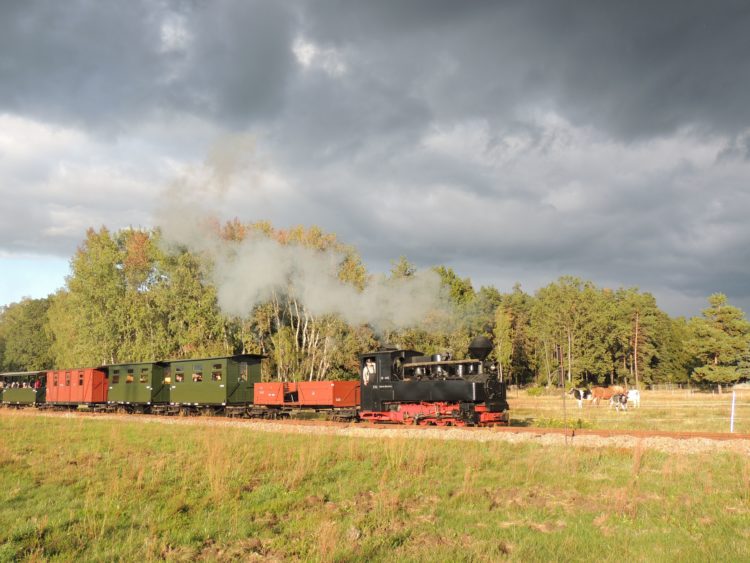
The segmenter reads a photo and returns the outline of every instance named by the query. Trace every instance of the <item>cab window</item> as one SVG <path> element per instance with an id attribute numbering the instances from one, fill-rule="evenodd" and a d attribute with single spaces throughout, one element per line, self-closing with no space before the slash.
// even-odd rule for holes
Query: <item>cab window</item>
<path id="1" fill-rule="evenodd" d="M 222 371 L 222 364 L 213 364 L 212 369 L 212 380 L 215 381 L 221 381 L 222 379 L 223 372 Z"/>
<path id="2" fill-rule="evenodd" d="M 183 368 L 179 367 L 178 366 L 175 370 L 175 383 L 179 383 L 184 381 L 184 373 Z"/>
<path id="3" fill-rule="evenodd" d="M 141 368 L 139 382 L 142 383 L 146 383 L 148 380 L 149 369 L 147 368 Z"/>
<path id="4" fill-rule="evenodd" d="M 362 381 L 366 387 L 371 383 L 375 381 L 376 369 L 376 359 L 373 357 L 369 357 L 365 359 L 364 364 L 362 371 Z M 386 378 L 388 377 L 382 376 L 382 377 Z"/>
<path id="5" fill-rule="evenodd" d="M 171 371 L 169 367 L 166 367 L 163 372 L 164 376 L 163 382 L 168 385 L 171 384 Z"/>
<path id="6" fill-rule="evenodd" d="M 246 362 L 241 362 L 239 365 L 239 381 L 241 381 L 246 382 L 248 378 L 248 363 Z"/>
<path id="7" fill-rule="evenodd" d="M 134 370 L 132 369 L 128 369 L 127 372 L 126 380 L 126 384 L 130 384 L 133 383 L 134 379 Z"/>

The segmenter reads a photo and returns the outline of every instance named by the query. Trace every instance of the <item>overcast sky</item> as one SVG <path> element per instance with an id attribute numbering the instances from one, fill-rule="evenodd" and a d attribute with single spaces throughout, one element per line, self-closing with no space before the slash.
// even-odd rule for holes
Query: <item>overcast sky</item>
<path id="1" fill-rule="evenodd" d="M 50 1 L 4 0 L 0 6 L 0 303 L 45 295 L 63 284 L 69 259 L 88 227 L 151 226 L 166 187 L 201 165 L 215 149 L 235 142 L 244 152 L 245 166 L 222 198 L 206 202 L 206 210 L 248 221 L 267 219 L 280 226 L 316 224 L 358 247 L 371 271 L 385 271 L 402 254 L 421 267 L 444 263 L 475 282 L 508 291 L 516 281 L 531 292 L 565 274 L 577 275 L 606 287 L 635 286 L 655 294 L 661 306 L 671 314 L 697 315 L 711 292 L 725 292 L 733 303 L 750 310 L 750 2 L 634 1 L 549 2 L 365 1 Z"/>

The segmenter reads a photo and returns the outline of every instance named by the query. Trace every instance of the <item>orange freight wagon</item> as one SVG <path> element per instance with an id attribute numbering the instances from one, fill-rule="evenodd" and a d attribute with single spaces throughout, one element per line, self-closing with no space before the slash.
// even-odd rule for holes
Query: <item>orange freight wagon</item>
<path id="1" fill-rule="evenodd" d="M 95 368 L 80 368 L 82 369 L 52 370 L 47 372 L 47 393 L 46 398 L 48 404 L 82 404 L 107 403 L 107 383 L 106 374 L 103 370 Z"/>
<path id="2" fill-rule="evenodd" d="M 264 383 L 256 383 L 254 387 L 254 404 L 265 406 L 281 406 L 285 405 L 296 404 L 297 400 L 297 384 L 289 382 L 266 382 Z"/>
<path id="3" fill-rule="evenodd" d="M 299 406 L 327 406 L 335 408 L 350 407 L 355 407 L 359 405 L 360 393 L 360 385 L 359 381 L 319 381 L 315 382 L 299 382 L 297 386 Z"/>

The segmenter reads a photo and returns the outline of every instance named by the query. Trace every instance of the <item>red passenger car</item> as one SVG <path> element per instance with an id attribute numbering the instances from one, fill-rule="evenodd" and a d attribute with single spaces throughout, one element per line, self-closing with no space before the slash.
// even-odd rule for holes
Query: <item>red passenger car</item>
<path id="1" fill-rule="evenodd" d="M 48 404 L 60 404 L 64 405 L 83 404 L 106 403 L 107 399 L 107 376 L 105 371 L 97 368 L 80 368 L 82 369 L 54 370 L 47 372 L 47 392 L 46 399 Z"/>

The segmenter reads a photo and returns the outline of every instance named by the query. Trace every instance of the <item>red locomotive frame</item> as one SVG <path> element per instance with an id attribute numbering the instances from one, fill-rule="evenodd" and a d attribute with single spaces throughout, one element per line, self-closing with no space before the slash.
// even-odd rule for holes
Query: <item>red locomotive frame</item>
<path id="1" fill-rule="evenodd" d="M 401 403 L 392 405 L 392 409 L 384 411 L 361 411 L 358 416 L 362 420 L 377 423 L 386 423 L 430 426 L 468 426 L 472 425 L 487 426 L 504 425 L 508 424 L 508 412 L 491 412 L 483 405 L 475 405 L 474 410 L 477 417 L 473 420 L 467 420 L 462 414 L 459 403 L 423 402 L 421 403 Z"/>

